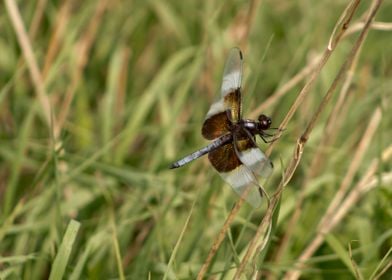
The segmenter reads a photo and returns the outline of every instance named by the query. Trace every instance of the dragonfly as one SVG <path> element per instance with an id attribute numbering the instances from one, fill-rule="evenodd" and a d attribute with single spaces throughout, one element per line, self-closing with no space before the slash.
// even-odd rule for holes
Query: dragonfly
<path id="1" fill-rule="evenodd" d="M 266 143 L 271 142 L 270 137 L 274 136 L 267 131 L 271 129 L 272 119 L 262 113 L 256 120 L 247 119 L 243 119 L 242 114 L 242 98 L 241 87 L 243 71 L 243 54 L 239 48 L 232 48 L 229 53 L 224 69 L 220 93 L 218 99 L 210 107 L 206 115 L 201 131 L 202 136 L 206 139 L 212 141 L 208 145 L 194 152 L 171 164 L 170 169 L 178 168 L 204 155 L 208 154 L 208 158 L 211 164 L 214 168 L 239 196 L 243 197 L 252 207 L 257 208 L 262 204 L 262 198 L 266 193 L 263 187 L 259 184 L 258 177 L 268 178 L 273 173 L 273 164 L 269 158 L 260 150 L 256 142 L 256 136 L 258 136 Z"/>

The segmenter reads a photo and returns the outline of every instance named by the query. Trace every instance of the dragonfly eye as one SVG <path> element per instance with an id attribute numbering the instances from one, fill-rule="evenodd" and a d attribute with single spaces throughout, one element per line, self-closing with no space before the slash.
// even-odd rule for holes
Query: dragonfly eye
<path id="1" fill-rule="evenodd" d="M 258 120 L 260 123 L 261 129 L 265 130 L 270 128 L 272 122 L 271 118 L 263 114 L 259 116 Z"/>

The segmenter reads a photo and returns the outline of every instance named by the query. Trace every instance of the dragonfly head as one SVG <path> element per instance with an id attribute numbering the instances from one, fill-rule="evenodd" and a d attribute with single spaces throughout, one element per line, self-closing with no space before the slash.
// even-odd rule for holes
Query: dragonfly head
<path id="1" fill-rule="evenodd" d="M 272 123 L 272 122 L 271 118 L 263 114 L 261 114 L 258 118 L 259 123 L 259 127 L 261 130 L 265 130 L 269 129 Z"/>

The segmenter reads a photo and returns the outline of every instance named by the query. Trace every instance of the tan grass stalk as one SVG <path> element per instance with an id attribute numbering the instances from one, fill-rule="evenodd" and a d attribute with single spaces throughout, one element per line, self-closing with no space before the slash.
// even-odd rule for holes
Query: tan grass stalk
<path id="1" fill-rule="evenodd" d="M 335 132 L 340 128 L 336 126 L 338 125 L 337 118 L 342 118 L 343 112 L 343 106 L 353 79 L 355 70 L 357 65 L 361 48 L 355 56 L 352 64 L 347 72 L 346 77 L 340 92 L 338 99 L 329 116 L 323 137 L 320 144 L 316 148 L 315 154 L 308 170 L 309 170 L 302 187 L 301 192 L 298 198 L 292 215 L 288 223 L 287 230 L 281 240 L 279 248 L 274 258 L 275 260 L 279 260 L 285 253 L 292 235 L 294 233 L 294 229 L 302 212 L 302 205 L 305 198 L 308 182 L 317 175 L 322 166 L 325 153 L 324 151 L 325 147 L 332 146 L 336 138 L 337 133 Z"/>
<path id="2" fill-rule="evenodd" d="M 309 169 L 310 171 L 309 175 L 307 179 L 313 178 L 319 172 L 324 155 L 324 148 L 333 145 L 336 137 L 337 124 L 339 124 L 338 118 L 342 118 L 342 111 L 351 85 L 353 80 L 354 75 L 357 65 L 359 56 L 361 49 L 355 54 L 355 56 L 352 64 L 347 72 L 346 77 L 340 92 L 338 99 L 329 116 L 325 129 L 324 135 L 326 136 L 322 138 L 320 145 L 318 145 L 313 160 Z"/>
<path id="3" fill-rule="evenodd" d="M 248 40 L 251 28 L 254 24 L 253 23 L 255 19 L 256 15 L 256 12 L 260 9 L 258 9 L 261 3 L 261 0 L 251 0 L 249 5 L 247 15 L 245 19 L 245 29 L 244 36 L 242 40 L 242 41 L 245 45 L 249 40 Z M 246 50 L 246 46 L 243 47 L 245 47 L 244 50 Z"/>
<path id="4" fill-rule="evenodd" d="M 305 266 L 306 262 L 314 253 L 319 247 L 323 243 L 325 235 L 332 231 L 336 225 L 338 225 L 347 214 L 358 202 L 362 196 L 379 185 L 379 177 L 377 173 L 378 167 L 380 163 L 378 159 L 374 159 L 370 165 L 361 180 L 354 186 L 352 190 L 343 201 L 330 218 L 330 220 L 325 221 L 315 237 L 300 256 L 295 270 L 286 273 L 284 279 L 289 279 L 291 280 L 300 278 L 301 273 L 301 269 Z M 387 173 L 381 174 L 381 183 L 386 184 L 392 184 L 392 172 Z M 381 160 L 384 162 L 388 160 L 392 157 L 392 145 L 384 150 Z"/>
<path id="5" fill-rule="evenodd" d="M 242 275 L 249 260 L 253 260 L 254 264 L 257 257 L 261 252 L 261 246 L 259 245 L 265 242 L 261 234 L 264 232 L 268 224 L 271 223 L 272 213 L 268 216 L 267 214 L 273 211 L 278 203 L 281 194 L 284 188 L 288 183 L 295 171 L 300 161 L 303 150 L 306 143 L 321 114 L 325 109 L 338 85 L 342 80 L 353 62 L 354 58 L 364 41 L 369 30 L 370 24 L 379 8 L 381 1 L 376 1 L 375 5 L 370 8 L 370 12 L 363 30 L 359 36 L 347 58 L 341 67 L 338 73 L 324 97 L 303 134 L 298 138 L 296 147 L 294 149 L 294 155 L 290 162 L 278 187 L 277 193 L 271 201 L 271 211 L 268 211 L 261 223 L 254 237 L 248 246 L 248 249 L 235 275 L 234 279 L 239 279 Z M 338 23 L 342 31 L 334 31 L 327 50 L 335 48 L 338 39 L 342 37 L 344 31 L 349 27 L 342 18 Z M 354 2 L 351 2 L 344 14 L 344 18 L 350 21 L 353 16 L 349 13 L 353 13 L 355 9 L 351 8 Z M 255 270 L 253 274 L 255 276 L 257 272 Z"/>
<path id="6" fill-rule="evenodd" d="M 123 47 L 121 51 L 122 61 L 121 69 L 118 80 L 118 87 L 115 105 L 115 111 L 118 116 L 122 116 L 124 111 L 126 92 L 127 94 L 127 81 L 128 73 L 129 61 L 131 57 L 131 50 L 128 48 Z M 116 127 L 119 129 L 120 131 L 120 127 Z"/>
<path id="7" fill-rule="evenodd" d="M 376 21 L 372 23 L 371 28 L 371 29 L 375 30 L 384 31 L 391 31 L 392 29 L 392 23 L 388 22 L 378 22 Z M 358 22 L 350 27 L 347 32 L 345 36 L 347 36 L 353 33 L 357 32 L 363 28 L 364 24 L 364 22 Z"/>
<path id="8" fill-rule="evenodd" d="M 262 0 L 250 0 L 249 3 L 248 8 L 246 12 L 239 10 L 236 17 L 228 29 L 229 36 L 236 42 L 235 45 L 239 46 L 246 53 L 248 48 L 249 38 L 250 33 L 256 17 L 259 10 L 259 6 L 261 5 Z"/>
<path id="9" fill-rule="evenodd" d="M 321 56 L 317 56 L 311 60 L 304 68 L 288 81 L 280 87 L 268 98 L 249 114 L 251 118 L 256 118 L 268 108 L 272 106 L 280 100 L 281 98 L 302 81 L 308 77 L 320 63 Z"/>
<path id="10" fill-rule="evenodd" d="M 71 7 L 73 1 L 65 1 L 62 5 L 58 14 L 56 17 L 56 24 L 52 33 L 50 40 L 48 49 L 46 55 L 43 69 L 42 74 L 45 79 L 49 70 L 60 48 L 61 44 L 61 40 L 65 33 L 67 24 L 69 19 Z"/>
<path id="11" fill-rule="evenodd" d="M 40 23 L 41 25 L 42 20 L 46 5 L 48 0 L 39 0 L 35 9 L 32 21 L 30 25 L 29 32 L 29 36 L 32 41 L 35 37 L 39 29 Z"/>
<path id="12" fill-rule="evenodd" d="M 362 139 L 359 144 L 356 150 L 351 163 L 347 172 L 339 188 L 329 206 L 323 218 L 320 222 L 320 225 L 322 225 L 329 220 L 331 215 L 333 214 L 337 207 L 341 202 L 351 184 L 354 177 L 357 172 L 359 167 L 362 162 L 362 159 L 365 153 L 368 149 L 371 143 L 373 136 L 375 133 L 381 120 L 381 109 L 377 108 L 375 111 L 367 128 L 363 135 Z"/>
<path id="13" fill-rule="evenodd" d="M 280 87 L 268 98 L 256 108 L 249 114 L 250 118 L 255 118 L 267 109 L 275 104 L 293 88 L 297 85 L 309 75 L 315 68 L 318 64 L 322 56 L 317 56 L 311 60 L 304 68 L 288 81 Z M 373 22 L 370 29 L 385 31 L 392 31 L 392 23 L 384 22 Z M 344 39 L 346 37 L 363 29 L 364 23 L 362 22 L 357 22 L 351 26 L 343 36 Z"/>
<path id="14" fill-rule="evenodd" d="M 336 24 L 329 40 L 328 46 L 325 50 L 319 63 L 312 74 L 309 80 L 302 89 L 279 127 L 280 129 L 277 134 L 277 138 L 281 135 L 283 130 L 284 130 L 298 108 L 302 103 L 304 99 L 308 94 L 316 79 L 319 75 L 322 69 L 328 60 L 330 56 L 336 47 L 343 35 L 346 31 L 359 4 L 360 0 L 355 0 L 350 2 L 346 8 Z M 276 141 L 271 144 L 267 150 L 268 155 L 272 150 L 277 141 Z M 314 122 L 312 121 L 308 128 L 312 130 Z M 318 118 L 318 114 L 317 111 L 313 118 Z M 304 136 L 308 135 L 305 131 Z"/>
<path id="15" fill-rule="evenodd" d="M 24 57 L 27 63 L 30 76 L 33 83 L 38 100 L 42 108 L 45 120 L 49 128 L 51 125 L 51 108 L 50 101 L 43 83 L 42 77 L 40 72 L 36 58 L 33 51 L 33 48 L 27 33 L 18 8 L 15 1 L 11 0 L 6 0 L 5 5 L 13 26 L 21 49 Z M 56 126 L 56 122 L 53 118 L 53 123 L 54 129 Z"/>
<path id="16" fill-rule="evenodd" d="M 349 252 L 349 256 L 351 264 L 355 274 L 356 279 L 361 280 L 363 280 L 364 279 L 362 274 L 359 269 L 358 266 L 353 257 L 352 250 L 351 241 L 348 245 Z"/>
<path id="17" fill-rule="evenodd" d="M 381 273 L 377 274 L 374 278 L 371 279 L 373 280 L 377 280 L 381 278 L 381 276 L 382 276 L 388 271 L 389 271 L 390 268 L 392 268 L 392 260 L 379 272 Z"/>
<path id="18" fill-rule="evenodd" d="M 75 49 L 76 64 L 76 68 L 73 74 L 71 82 L 68 88 L 67 88 L 58 120 L 59 120 L 57 129 L 54 132 L 55 138 L 59 135 L 69 112 L 70 106 L 74 97 L 75 92 L 79 84 L 83 71 L 88 60 L 88 55 L 91 47 L 94 41 L 99 27 L 102 22 L 102 18 L 106 9 L 108 4 L 108 0 L 102 0 L 97 3 L 95 14 L 91 18 L 89 25 L 86 30 L 84 34 L 77 44 L 76 43 L 77 47 Z"/>
<path id="19" fill-rule="evenodd" d="M 212 246 L 205 261 L 202 266 L 197 276 L 197 279 L 200 280 L 204 279 L 204 277 L 212 260 L 219 248 L 221 244 L 224 239 L 225 235 L 229 228 L 232 222 L 233 221 L 244 202 L 244 198 L 247 194 L 249 190 L 247 190 L 244 194 L 237 202 L 231 211 L 226 219 L 224 224 L 221 229 L 217 237 L 216 237 Z"/>

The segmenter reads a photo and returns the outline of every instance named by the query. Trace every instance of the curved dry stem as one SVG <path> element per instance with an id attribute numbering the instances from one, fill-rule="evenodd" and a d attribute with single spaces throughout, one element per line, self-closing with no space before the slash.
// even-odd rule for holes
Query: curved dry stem
<path id="1" fill-rule="evenodd" d="M 29 32 L 29 36 L 32 41 L 36 36 L 43 19 L 45 9 L 47 5 L 48 0 L 39 0 L 37 3 L 35 11 L 30 25 Z"/>
<path id="2" fill-rule="evenodd" d="M 346 194 L 348 189 L 352 183 L 354 177 L 358 170 L 363 157 L 365 153 L 368 149 L 371 143 L 373 137 L 380 123 L 382 115 L 380 108 L 377 108 L 374 113 L 368 126 L 363 135 L 362 139 L 357 148 L 350 166 L 342 182 L 342 183 L 330 204 L 326 212 L 324 218 L 320 222 L 320 226 L 329 220 L 335 209 L 341 202 L 343 198 Z"/>
<path id="3" fill-rule="evenodd" d="M 207 257 L 205 262 L 203 264 L 197 276 L 198 280 L 204 279 L 204 277 L 212 260 L 219 248 L 221 244 L 224 239 L 226 233 L 237 214 L 244 202 L 244 198 L 249 190 L 246 190 L 241 198 L 237 202 L 232 209 L 229 214 L 217 237 L 216 237 Z"/>
<path id="4" fill-rule="evenodd" d="M 326 234 L 333 230 L 336 225 L 340 223 L 347 214 L 358 202 L 365 194 L 379 185 L 380 183 L 379 179 L 381 178 L 381 184 L 391 184 L 392 180 L 392 172 L 382 174 L 378 176 L 377 172 L 380 161 L 379 159 L 374 159 L 360 181 L 354 186 L 352 190 L 347 196 L 342 203 L 338 206 L 328 222 L 325 222 L 318 233 L 300 256 L 295 270 L 286 273 L 284 279 L 298 279 L 302 272 L 302 270 L 305 266 L 308 259 L 310 258 L 323 242 Z M 392 156 L 391 150 L 392 146 L 390 146 L 384 150 L 382 157 L 382 162 L 389 160 Z"/>
<path id="5" fill-rule="evenodd" d="M 97 3 L 95 14 L 91 18 L 89 25 L 84 34 L 77 45 L 78 47 L 74 50 L 77 58 L 76 65 L 76 69 L 73 76 L 69 86 L 66 91 L 61 110 L 59 114 L 58 121 L 58 126 L 54 133 L 56 138 L 59 135 L 61 131 L 65 121 L 68 116 L 69 110 L 74 97 L 75 92 L 79 84 L 79 82 L 82 76 L 82 73 L 85 67 L 88 55 L 94 41 L 103 16 L 108 4 L 108 0 L 102 0 Z"/>
<path id="6" fill-rule="evenodd" d="M 356 42 L 354 44 L 352 49 L 347 58 L 341 67 L 338 73 L 324 97 L 304 132 L 299 138 L 296 146 L 294 150 L 294 155 L 287 168 L 285 174 L 280 183 L 278 189 L 281 194 L 285 185 L 287 184 L 294 173 L 299 163 L 305 145 L 321 114 L 325 109 L 338 85 L 342 80 L 347 71 L 351 66 L 355 57 L 368 33 L 371 22 L 379 8 L 381 1 L 377 1 L 376 5 L 372 5 L 364 28 Z M 255 257 L 261 252 L 256 250 L 252 246 L 254 240 L 260 240 L 260 236 L 259 234 L 265 227 L 265 223 L 270 223 L 272 215 L 269 215 L 269 220 L 263 219 L 254 238 L 250 244 L 246 253 L 236 273 L 236 278 L 243 274 L 242 273 L 249 259 Z M 336 44 L 341 37 L 343 33 L 339 33 L 339 37 L 334 35 L 334 42 L 333 47 L 336 47 Z M 347 29 L 348 25 L 345 23 L 338 22 L 343 31 Z M 300 99 L 301 102 L 304 96 L 300 96 L 303 92 L 307 93 L 309 89 L 302 90 L 296 101 Z M 275 207 L 278 201 L 278 198 L 271 203 L 271 207 Z M 329 50 L 330 45 L 325 52 L 326 57 L 330 56 Z M 352 16 L 345 15 L 345 17 L 348 21 L 351 20 Z M 356 10 L 349 10 L 353 13 Z"/>
<path id="7" fill-rule="evenodd" d="M 321 144 L 317 145 L 316 150 L 309 168 L 308 167 L 309 172 L 304 180 L 303 187 L 296 202 L 294 211 L 288 223 L 289 224 L 288 229 L 283 236 L 278 250 L 274 258 L 275 260 L 279 260 L 284 255 L 292 235 L 294 227 L 301 215 L 302 211 L 302 205 L 305 198 L 306 188 L 310 179 L 315 177 L 321 169 L 325 153 L 323 148 L 333 145 L 337 135 L 336 131 L 338 122 L 337 123 L 337 118 L 342 118 L 342 111 L 346 101 L 350 86 L 351 86 L 358 61 L 359 55 L 361 53 L 360 48 L 354 57 L 353 62 L 350 67 L 345 76 L 345 79 L 337 101 L 329 115 L 325 129 L 324 136 L 321 140 Z"/>
<path id="8" fill-rule="evenodd" d="M 306 141 L 302 142 L 305 138 L 301 136 L 294 150 L 294 155 L 273 197 L 265 215 L 260 224 L 254 237 L 248 246 L 247 251 L 234 277 L 239 278 L 242 274 L 249 259 L 254 258 L 266 246 L 261 246 L 269 240 L 259 237 L 267 231 L 267 227 L 271 224 L 272 217 L 281 195 L 284 188 L 290 180 L 296 169 L 300 161 L 304 145 Z M 351 2 L 345 10 L 341 19 L 337 22 L 337 26 L 332 34 L 334 44 L 332 46 L 329 44 L 313 70 L 311 77 L 302 89 L 279 127 L 277 138 L 281 135 L 281 131 L 285 128 L 309 92 L 326 63 L 340 41 L 348 26 L 357 7 L 358 0 Z M 202 279 L 206 272 L 212 260 L 224 238 L 226 232 L 242 204 L 244 200 L 240 199 L 230 213 L 218 236 L 215 240 L 209 254 L 198 275 L 198 279 Z M 273 141 L 265 153 L 269 155 L 277 141 Z M 312 129 L 317 118 L 310 123 Z M 306 130 L 305 133 L 310 133 L 311 130 Z M 325 104 L 320 108 L 324 109 Z"/>
<path id="9" fill-rule="evenodd" d="M 322 56 L 318 55 L 310 61 L 310 63 L 304 67 L 304 68 L 288 81 L 280 87 L 268 98 L 261 104 L 249 114 L 250 118 L 256 118 L 263 112 L 268 108 L 272 106 L 276 103 L 287 93 L 293 88 L 306 78 L 309 74 L 313 72 L 320 63 L 321 57 Z"/>
<path id="10" fill-rule="evenodd" d="M 56 16 L 56 24 L 50 38 L 49 46 L 47 50 L 43 69 L 42 74 L 44 78 L 46 78 L 51 66 L 52 66 L 53 62 L 61 47 L 62 38 L 63 38 L 66 31 L 66 28 L 69 21 L 71 8 L 73 1 L 65 1 L 62 5 L 59 11 L 58 16 Z"/>
<path id="11" fill-rule="evenodd" d="M 27 33 L 18 8 L 15 1 L 11 0 L 6 0 L 5 5 L 13 26 L 21 49 L 28 66 L 30 76 L 34 86 L 40 105 L 41 105 L 45 120 L 48 126 L 51 127 L 52 114 L 50 101 L 45 88 L 42 77 L 36 58 L 34 54 L 32 45 Z M 53 118 L 53 125 L 55 129 L 57 123 Z"/>
<path id="12" fill-rule="evenodd" d="M 317 55 L 300 71 L 294 76 L 289 80 L 281 86 L 274 92 L 262 103 L 257 107 L 249 114 L 250 118 L 255 118 L 265 111 L 268 108 L 275 104 L 292 89 L 309 76 L 314 70 L 320 62 L 321 58 L 321 55 Z M 371 29 L 383 31 L 392 31 L 392 23 L 386 22 L 373 22 L 371 25 Z M 358 22 L 349 27 L 342 37 L 345 38 L 363 29 L 365 22 Z"/>
<path id="13" fill-rule="evenodd" d="M 324 66 L 340 41 L 342 37 L 346 31 L 359 4 L 359 0 L 352 0 L 345 9 L 342 15 L 336 24 L 330 37 L 329 42 L 320 60 L 312 73 L 311 77 L 302 89 L 283 120 L 280 125 L 278 130 L 277 137 L 281 136 L 283 130 L 284 130 L 298 108 L 302 103 L 304 99 L 309 93 L 312 87 Z M 273 148 L 276 143 L 276 141 L 271 144 L 267 150 L 267 155 L 270 154 Z"/>
<path id="14" fill-rule="evenodd" d="M 371 29 L 375 30 L 384 31 L 392 31 L 392 23 L 388 22 L 376 22 L 376 21 L 371 24 Z M 361 30 L 362 30 L 365 24 L 364 22 L 358 22 L 350 27 L 345 35 L 346 36 L 348 36 Z"/>

